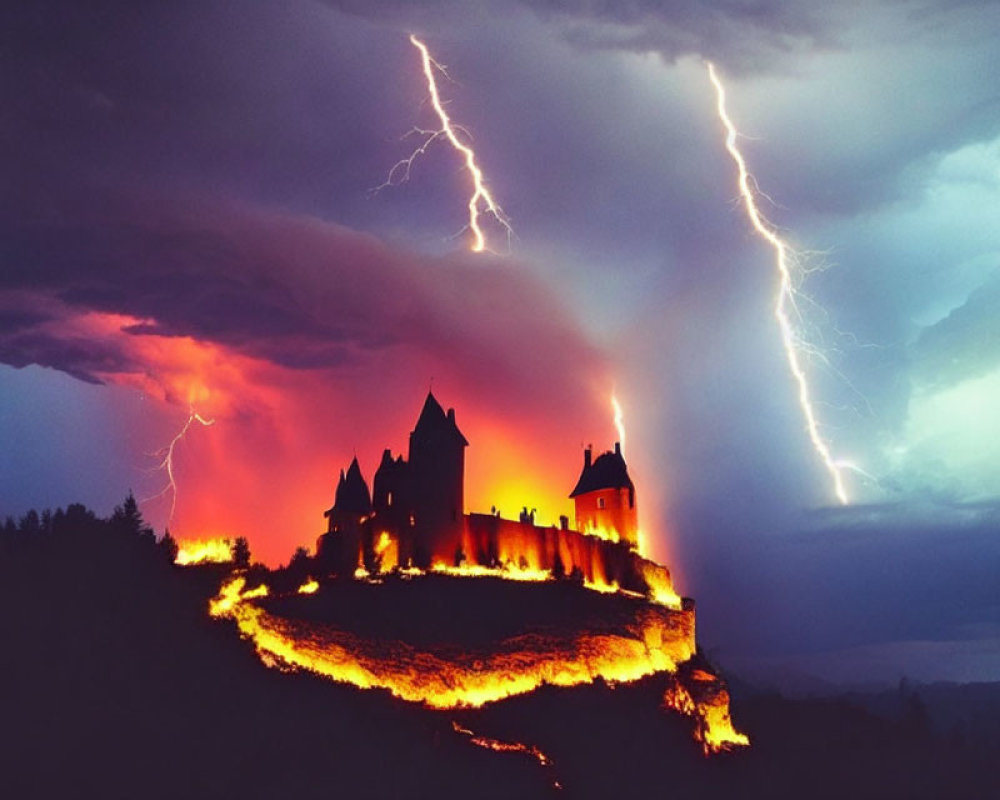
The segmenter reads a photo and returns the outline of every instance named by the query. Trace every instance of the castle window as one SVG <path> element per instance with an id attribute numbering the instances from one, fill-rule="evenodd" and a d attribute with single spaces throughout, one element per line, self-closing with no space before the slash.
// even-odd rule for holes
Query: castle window
<path id="1" fill-rule="evenodd" d="M 392 493 L 391 491 L 387 493 L 387 506 L 392 506 L 392 502 L 393 498 Z"/>
<path id="2" fill-rule="evenodd" d="M 599 497 L 597 501 L 597 505 L 599 509 L 605 509 L 605 498 L 603 497 Z"/>

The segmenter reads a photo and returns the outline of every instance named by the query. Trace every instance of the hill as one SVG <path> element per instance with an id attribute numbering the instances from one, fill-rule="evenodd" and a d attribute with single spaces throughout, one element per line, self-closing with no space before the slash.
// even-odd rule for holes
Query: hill
<path id="1" fill-rule="evenodd" d="M 4 701 L 0 761 L 5 796 L 16 797 L 537 797 L 645 797 L 670 793 L 714 797 L 987 797 L 1000 795 L 996 741 L 939 729 L 922 709 L 921 687 L 909 687 L 913 701 L 883 712 L 859 698 L 789 699 L 737 687 L 733 716 L 754 742 L 747 751 L 706 758 L 691 736 L 691 721 L 662 709 L 663 675 L 613 687 L 600 682 L 572 688 L 548 687 L 479 709 L 432 711 L 377 690 L 361 691 L 302 672 L 288 673 L 266 667 L 228 621 L 212 621 L 205 611 L 226 570 L 210 567 L 186 570 L 172 566 L 165 552 L 135 519 L 101 521 L 78 508 L 30 532 L 7 531 L 0 536 L 0 680 Z M 410 585 L 394 587 L 411 599 L 397 606 L 392 587 L 356 585 L 344 588 L 342 606 L 314 606 L 315 613 L 353 618 L 359 629 L 386 635 L 408 615 L 427 616 L 426 638 L 438 637 L 445 620 L 457 620 L 470 637 L 507 631 L 518 608 L 495 608 L 490 624 L 470 611 L 480 602 L 494 608 L 494 592 L 530 599 L 542 627 L 562 627 L 578 606 L 581 618 L 627 606 L 627 599 L 595 595 L 573 587 L 465 584 L 454 579 L 434 584 L 419 605 Z M 368 593 L 388 589 L 374 605 Z"/>

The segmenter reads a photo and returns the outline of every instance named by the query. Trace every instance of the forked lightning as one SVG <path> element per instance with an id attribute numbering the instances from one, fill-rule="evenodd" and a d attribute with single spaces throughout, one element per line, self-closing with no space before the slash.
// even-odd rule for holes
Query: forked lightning
<path id="1" fill-rule="evenodd" d="M 795 310 L 795 289 L 792 273 L 796 260 L 795 252 L 776 232 L 758 209 L 755 196 L 759 191 L 749 172 L 744 158 L 737 146 L 738 133 L 726 110 L 725 91 L 712 63 L 707 62 L 708 74 L 717 94 L 717 113 L 726 130 L 725 147 L 737 166 L 739 191 L 748 216 L 754 229 L 775 251 L 776 266 L 779 276 L 779 286 L 774 310 L 788 364 L 797 387 L 798 397 L 811 443 L 832 478 L 835 495 L 843 505 L 849 502 L 843 479 L 842 471 L 852 466 L 833 458 L 827 443 L 820 434 L 818 421 L 813 406 L 808 379 L 800 359 L 800 343 L 789 315 L 789 309 Z"/>
<path id="2" fill-rule="evenodd" d="M 206 419 L 199 414 L 191 407 L 189 411 L 189 415 L 181 429 L 166 447 L 156 452 L 156 456 L 162 456 L 162 460 L 156 468 L 165 471 L 168 481 L 164 489 L 153 497 L 160 497 L 169 492 L 171 493 L 171 505 L 168 523 L 172 521 L 175 513 L 177 497 L 177 486 L 174 471 L 174 464 L 173 460 L 175 449 L 180 441 L 185 437 L 192 424 L 197 422 L 206 427 L 214 425 L 214 419 Z"/>
<path id="3" fill-rule="evenodd" d="M 446 139 L 463 158 L 465 168 L 472 180 L 472 191 L 468 203 L 469 219 L 466 228 L 472 232 L 472 252 L 482 252 L 488 249 L 486 236 L 480 224 L 481 215 L 487 214 L 493 217 L 506 234 L 509 243 L 513 230 L 505 214 L 486 186 L 482 170 L 477 164 L 474 150 L 459 138 L 460 131 L 470 138 L 468 132 L 452 121 L 444 107 L 438 88 L 435 75 L 436 70 L 447 76 L 446 69 L 431 56 L 425 44 L 411 33 L 409 40 L 419 50 L 432 106 L 440 122 L 440 128 L 433 130 L 415 128 L 410 132 L 424 137 L 422 142 L 408 157 L 397 162 L 390 171 L 385 182 L 375 189 L 375 191 L 407 180 L 414 160 L 425 152 L 432 143 L 440 139 Z M 402 177 L 397 181 L 396 176 L 401 173 Z"/>

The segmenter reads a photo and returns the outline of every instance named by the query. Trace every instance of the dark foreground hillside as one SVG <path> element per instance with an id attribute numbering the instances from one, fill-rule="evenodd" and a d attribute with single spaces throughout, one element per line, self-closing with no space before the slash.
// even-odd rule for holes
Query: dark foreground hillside
<path id="1" fill-rule="evenodd" d="M 223 575 L 219 568 L 178 569 L 131 512 L 104 523 L 77 506 L 71 514 L 0 534 L 0 784 L 3 797 L 323 798 L 360 797 L 657 797 L 1000 797 L 996 740 L 937 729 L 922 711 L 918 696 L 900 713 L 878 714 L 848 700 L 803 701 L 742 691 L 733 712 L 738 726 L 753 737 L 752 749 L 706 759 L 692 738 L 690 721 L 659 708 L 662 685 L 656 678 L 615 688 L 599 684 L 572 689 L 549 688 L 478 710 L 436 713 L 399 702 L 382 692 L 363 692 L 307 675 L 283 673 L 263 666 L 230 624 L 209 620 L 205 607 Z M 469 736 L 454 730 L 453 723 L 498 740 L 536 745 L 552 760 L 548 767 L 522 752 L 499 752 L 474 746 Z M 455 611 L 453 602 L 439 605 L 443 619 Z"/>

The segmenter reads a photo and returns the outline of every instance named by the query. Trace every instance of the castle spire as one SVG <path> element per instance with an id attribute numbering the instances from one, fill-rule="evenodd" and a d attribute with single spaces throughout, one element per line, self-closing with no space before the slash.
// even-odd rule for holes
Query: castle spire
<path id="1" fill-rule="evenodd" d="M 357 457 L 355 455 L 345 475 L 341 470 L 341 480 L 338 484 L 334 507 L 336 511 L 365 514 L 371 511 L 371 497 L 368 486 L 361 472 Z"/>

